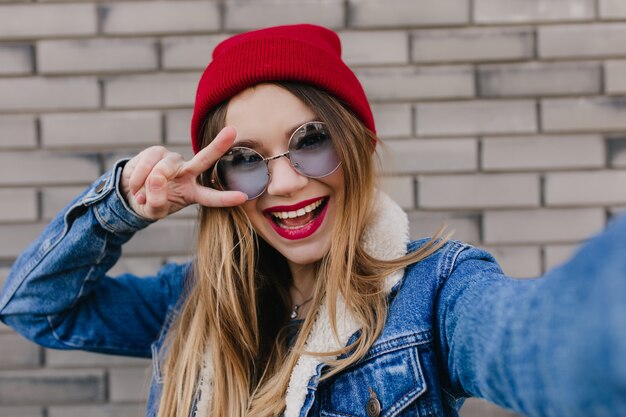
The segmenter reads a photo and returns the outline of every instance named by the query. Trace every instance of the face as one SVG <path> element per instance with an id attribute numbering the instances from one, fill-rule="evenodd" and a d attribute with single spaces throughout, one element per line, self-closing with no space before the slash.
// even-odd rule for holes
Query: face
<path id="1" fill-rule="evenodd" d="M 331 234 L 336 215 L 337 205 L 342 196 L 343 175 L 341 167 L 329 175 L 319 178 L 309 178 L 297 172 L 285 156 L 269 161 L 270 180 L 265 192 L 259 197 L 244 203 L 243 208 L 256 232 L 267 242 L 284 256 L 293 265 L 308 265 L 319 260 L 328 252 L 332 238 Z M 292 94 L 276 85 L 262 84 L 243 91 L 229 101 L 225 124 L 237 128 L 237 138 L 234 146 L 244 146 L 253 149 L 266 158 L 286 152 L 291 133 L 304 123 L 317 120 L 313 111 Z"/>

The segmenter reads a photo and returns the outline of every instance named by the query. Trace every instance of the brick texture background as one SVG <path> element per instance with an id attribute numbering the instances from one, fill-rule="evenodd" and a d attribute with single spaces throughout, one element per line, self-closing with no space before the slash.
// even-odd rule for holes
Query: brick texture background
<path id="1" fill-rule="evenodd" d="M 174 0 L 118 1 L 0 0 L 0 284 L 5 278 L 14 259 L 59 209 L 121 156 L 133 154 L 149 145 L 162 144 L 189 156 L 188 129 L 196 82 L 215 45 L 229 34 L 268 25 L 304 22 L 321 24 L 338 30 L 344 45 L 344 56 L 362 82 L 372 104 L 382 142 L 382 186 L 410 213 L 412 237 L 430 235 L 444 222 L 457 232 L 455 237 L 492 250 L 506 273 L 519 278 L 537 276 L 568 258 L 579 242 L 598 230 L 626 204 L 626 4 L 624 0 Z M 4 326 L 0 326 L 0 417 L 140 416 L 143 412 L 150 369 L 148 361 L 76 352 L 49 351 L 29 343 Z M 136 235 L 113 272 L 151 273 L 166 261 L 183 261 L 191 252 L 195 210 L 190 208 Z M 513 416 L 508 412 L 472 399 L 462 408 L 461 416 Z"/>

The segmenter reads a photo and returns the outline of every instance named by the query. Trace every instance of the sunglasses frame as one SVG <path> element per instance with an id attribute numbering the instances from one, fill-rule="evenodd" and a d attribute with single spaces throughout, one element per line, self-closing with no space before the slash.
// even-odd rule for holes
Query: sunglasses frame
<path id="1" fill-rule="evenodd" d="M 330 175 L 337 171 L 342 164 L 341 160 L 333 170 L 326 174 L 318 176 L 314 176 L 308 175 L 300 171 L 299 164 L 292 161 L 290 156 L 291 150 L 272 156 L 266 158 L 262 154 L 255 150 L 247 147 L 239 146 L 234 146 L 225 153 L 230 152 L 235 149 L 244 149 L 252 152 L 258 155 L 262 160 L 258 162 L 264 162 L 267 176 L 267 180 L 262 191 L 255 196 L 252 197 L 248 196 L 248 201 L 258 198 L 266 191 L 270 181 L 271 181 L 272 175 L 269 165 L 270 161 L 285 157 L 287 158 L 292 168 L 299 174 L 308 178 L 316 179 L 325 177 Z M 223 157 L 222 155 L 217 161 L 212 168 L 210 176 L 210 181 L 212 185 L 220 187 L 218 189 L 225 190 L 219 179 L 218 170 L 218 165 L 221 161 Z M 287 143 L 287 149 L 289 149 L 292 140 L 298 131 L 309 124 L 320 124 L 325 127 L 327 123 L 319 121 L 310 121 L 304 123 L 296 128 L 291 135 Z M 333 139 L 328 135 L 331 140 Z"/>

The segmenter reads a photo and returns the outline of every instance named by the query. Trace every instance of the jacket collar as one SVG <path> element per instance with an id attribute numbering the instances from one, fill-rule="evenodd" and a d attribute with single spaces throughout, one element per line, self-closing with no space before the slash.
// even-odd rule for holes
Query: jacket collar
<path id="1" fill-rule="evenodd" d="M 408 219 L 406 213 L 384 193 L 378 191 L 373 210 L 372 222 L 365 231 L 362 242 L 368 254 L 382 260 L 391 260 L 406 255 L 409 238 L 409 232 Z M 336 350 L 346 346 L 349 339 L 360 327 L 347 311 L 344 301 L 340 296 L 336 306 L 338 339 L 334 335 L 330 325 L 330 319 L 327 302 L 323 302 L 319 309 L 313 326 L 306 343 L 304 350 L 321 352 L 326 351 Z M 292 372 L 286 396 L 285 417 L 297 417 L 305 402 L 308 384 L 312 377 L 316 376 L 318 368 L 322 363 L 321 358 L 309 355 L 302 355 L 299 359 Z M 388 294 L 404 275 L 404 270 L 399 270 L 386 277 L 385 290 Z"/>
<path id="2" fill-rule="evenodd" d="M 409 241 L 409 228 L 407 214 L 384 193 L 378 191 L 373 205 L 372 222 L 367 226 L 362 242 L 367 253 L 376 258 L 383 260 L 391 260 L 404 256 L 407 252 L 407 245 Z M 347 345 L 349 339 L 359 328 L 358 324 L 351 316 L 347 310 L 344 301 L 341 297 L 337 300 L 336 306 L 338 338 L 335 337 L 330 325 L 330 319 L 327 302 L 323 301 L 318 311 L 313 326 L 306 343 L 304 350 L 322 352 L 326 351 L 337 350 Z M 297 417 L 305 403 L 309 383 L 317 374 L 318 370 L 322 364 L 322 358 L 309 355 L 301 355 L 292 371 L 285 399 L 286 403 L 285 417 Z M 201 394 L 210 391 L 213 374 L 210 358 L 210 349 L 206 349 L 203 369 L 199 387 L 199 396 L 196 409 L 195 416 L 200 417 L 208 417 L 208 395 Z M 390 293 L 393 287 L 399 283 L 404 274 L 404 270 L 399 270 L 386 277 L 385 288 L 386 293 Z"/>

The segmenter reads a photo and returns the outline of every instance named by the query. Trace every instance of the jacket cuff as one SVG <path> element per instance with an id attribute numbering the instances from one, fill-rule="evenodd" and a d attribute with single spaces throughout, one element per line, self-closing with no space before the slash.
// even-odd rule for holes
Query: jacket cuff
<path id="1" fill-rule="evenodd" d="M 83 197 L 81 202 L 84 206 L 91 207 L 96 218 L 103 228 L 113 233 L 120 234 L 133 233 L 146 227 L 154 222 L 139 215 L 132 210 L 122 195 L 120 181 L 123 168 L 129 159 L 128 158 L 117 161 L 111 170 L 105 174 L 92 184 L 88 191 Z"/>

